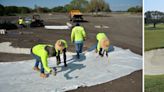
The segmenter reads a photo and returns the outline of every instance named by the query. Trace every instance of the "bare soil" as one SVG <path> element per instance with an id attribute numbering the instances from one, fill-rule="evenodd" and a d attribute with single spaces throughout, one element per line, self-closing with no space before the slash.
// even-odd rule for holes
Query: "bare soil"
<path id="1" fill-rule="evenodd" d="M 88 49 L 90 47 L 95 44 L 96 44 L 96 34 L 100 32 L 102 32 L 106 33 L 110 40 L 112 45 L 120 47 L 125 49 L 129 49 L 135 53 L 142 55 L 142 16 L 140 15 L 118 14 L 109 14 L 108 16 L 102 17 L 98 17 L 87 15 L 83 18 L 87 21 L 81 22 L 82 27 L 83 25 L 85 29 L 87 34 L 87 39 L 84 44 L 84 50 Z M 71 30 L 48 30 L 41 27 L 37 28 L 28 28 L 13 30 L 7 30 L 7 34 L 5 35 L 0 35 L 0 42 L 11 42 L 14 47 L 26 48 L 30 48 L 35 45 L 39 43 L 43 43 L 54 44 L 56 40 L 61 39 L 65 39 L 67 42 L 69 47 L 68 50 L 74 52 L 74 45 L 70 40 Z M 84 87 L 74 90 L 68 92 L 142 92 L 142 70 L 133 73 L 129 75 L 109 82 L 102 84 L 90 87 Z M 66 25 L 66 22 L 69 22 L 75 25 L 74 23 L 70 22 L 68 17 L 67 14 L 55 14 L 51 15 L 45 14 L 41 14 L 41 18 L 45 21 L 45 25 Z M 12 54 L 0 52 L 0 62 L 7 62 L 25 60 L 31 59 L 33 58 L 29 55 L 19 54 Z M 18 15 L 14 17 L 0 17 L 0 21 L 8 20 L 9 21 L 15 21 L 18 19 Z M 99 29 L 94 27 L 100 25 L 109 26 L 108 27 L 110 28 Z"/>

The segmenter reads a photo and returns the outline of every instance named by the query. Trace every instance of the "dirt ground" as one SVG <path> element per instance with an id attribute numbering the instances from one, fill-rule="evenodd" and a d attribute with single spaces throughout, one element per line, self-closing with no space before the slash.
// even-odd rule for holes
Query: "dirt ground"
<path id="1" fill-rule="evenodd" d="M 84 50 L 88 49 L 90 47 L 96 43 L 96 34 L 100 32 L 103 32 L 107 34 L 110 40 L 112 45 L 127 49 L 129 49 L 134 52 L 138 54 L 142 55 L 142 17 L 141 15 L 119 14 L 109 14 L 108 16 L 102 17 L 89 16 L 89 15 L 84 16 L 85 22 L 81 22 L 81 25 L 85 28 L 87 35 L 87 39 L 84 44 Z M 13 47 L 17 47 L 30 48 L 36 44 L 41 43 L 47 43 L 54 44 L 57 39 L 63 39 L 67 40 L 69 46 L 68 51 L 70 51 L 74 52 L 74 45 L 75 44 L 71 43 L 70 38 L 71 30 L 49 30 L 39 27 L 41 28 L 27 28 L 15 30 L 7 30 L 7 34 L 5 35 L 0 35 L 0 42 L 11 42 Z M 142 92 L 142 71 L 140 70 L 129 75 L 110 82 L 90 87 L 85 87 L 70 91 L 68 92 Z M 66 25 L 66 22 L 70 22 L 68 17 L 67 14 L 55 14 L 51 15 L 45 14 L 41 14 L 41 18 L 45 21 L 45 25 Z M 30 55 L 16 54 L 9 54 L 1 52 L 0 55 L 0 62 L 7 62 L 14 61 L 31 59 L 32 58 Z M 16 21 L 17 17 L 0 17 L 0 20 L 7 20 Z M 108 26 L 110 28 L 101 29 L 95 28 L 95 26 L 99 26 L 100 25 Z"/>
<path id="2" fill-rule="evenodd" d="M 75 90 L 67 91 L 70 92 L 142 92 L 142 82 L 140 82 L 142 79 L 142 71 L 140 70 L 141 71 L 137 71 L 127 76 L 123 77 L 120 78 L 109 82 L 105 83 L 90 87 L 81 87 Z"/>

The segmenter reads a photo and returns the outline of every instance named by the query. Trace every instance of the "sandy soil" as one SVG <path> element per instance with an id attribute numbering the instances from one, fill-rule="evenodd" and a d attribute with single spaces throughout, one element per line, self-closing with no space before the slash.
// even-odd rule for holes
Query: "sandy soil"
<path id="1" fill-rule="evenodd" d="M 90 47 L 96 43 L 96 38 L 95 38 L 97 33 L 102 32 L 106 33 L 110 39 L 112 44 L 116 46 L 131 50 L 136 53 L 142 55 L 142 16 L 140 15 L 116 14 L 109 14 L 108 16 L 104 17 L 83 16 L 85 17 L 83 18 L 89 22 L 84 22 L 80 23 L 85 27 L 87 34 L 87 39 L 85 42 L 84 46 L 84 50 L 85 50 Z M 6 35 L 0 35 L 0 42 L 12 42 L 12 46 L 17 47 L 19 47 L 30 48 L 36 44 L 41 43 L 47 43 L 54 44 L 57 39 L 63 39 L 67 40 L 69 46 L 68 51 L 74 51 L 74 44 L 71 43 L 70 38 L 71 30 L 47 30 L 43 28 L 24 28 L 26 29 L 12 30 L 8 30 Z M 138 71 L 129 75 L 110 82 L 98 85 L 91 87 L 86 87 L 71 91 L 69 92 L 141 92 L 142 90 L 142 71 Z M 65 14 L 56 14 L 52 15 L 42 14 L 41 17 L 45 22 L 46 25 L 65 25 L 69 20 L 68 16 Z M 0 53 L 0 62 L 14 61 L 21 60 L 31 59 L 32 57 L 29 55 L 22 55 L 14 54 Z M 6 20 L 16 21 L 17 17 L 1 17 L 0 20 Z M 98 29 L 93 26 L 97 26 L 98 25 L 104 25 L 110 27 L 106 29 Z"/>
<path id="2" fill-rule="evenodd" d="M 163 63 L 164 57 L 163 58 L 164 53 L 164 49 L 154 49 L 156 50 L 145 51 L 144 56 L 144 67 L 145 65 L 144 70 L 145 70 L 144 74 L 147 75 L 159 75 L 164 74 L 164 61 Z"/>

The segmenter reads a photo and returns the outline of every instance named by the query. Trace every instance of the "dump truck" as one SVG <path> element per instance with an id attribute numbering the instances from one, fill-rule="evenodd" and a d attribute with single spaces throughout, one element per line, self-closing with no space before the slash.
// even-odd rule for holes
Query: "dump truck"
<path id="1" fill-rule="evenodd" d="M 82 18 L 83 14 L 79 11 L 81 10 L 71 10 L 69 13 L 70 21 L 83 20 L 83 16 Z"/>

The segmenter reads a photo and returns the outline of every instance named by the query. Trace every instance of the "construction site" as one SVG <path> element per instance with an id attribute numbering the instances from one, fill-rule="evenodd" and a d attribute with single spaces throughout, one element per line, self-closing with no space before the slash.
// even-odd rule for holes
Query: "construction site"
<path id="1" fill-rule="evenodd" d="M 111 41 L 111 44 L 115 46 L 120 47 L 124 49 L 129 49 L 135 53 L 142 55 L 142 19 L 141 15 L 121 14 L 114 14 L 110 13 L 105 16 L 96 17 L 91 15 L 87 15 L 83 16 L 86 21 L 82 22 L 80 22 L 84 27 L 87 33 L 87 38 L 84 44 L 84 50 L 86 50 L 96 44 L 96 34 L 100 32 L 103 32 L 107 34 Z M 0 36 L 0 42 L 11 42 L 11 46 L 15 47 L 16 48 L 30 48 L 35 45 L 39 43 L 49 43 L 54 44 L 57 39 L 66 39 L 69 47 L 67 51 L 74 52 L 74 44 L 72 44 L 70 38 L 71 32 L 71 28 L 65 29 L 47 29 L 44 27 L 37 27 L 35 28 L 26 28 L 20 29 L 6 30 L 5 34 Z M 127 92 L 131 92 L 132 90 L 135 92 L 139 92 L 141 90 L 142 84 L 142 70 L 135 72 L 130 75 L 121 78 L 108 83 L 111 85 L 104 84 L 102 85 L 106 85 L 109 89 L 113 88 L 113 84 L 114 82 L 114 87 L 118 87 L 120 85 L 124 85 L 123 88 L 122 88 L 116 90 L 123 90 Z M 44 21 L 44 25 L 51 26 L 67 26 L 67 23 L 71 24 L 73 27 L 74 23 L 72 21 L 71 23 L 67 14 L 56 13 L 58 14 L 41 14 L 41 17 Z M 12 62 L 32 59 L 31 55 L 15 53 L 0 52 L 0 62 Z M 0 20 L 6 20 L 15 21 L 20 17 L 1 17 Z M 95 86 L 96 88 L 93 87 L 89 88 L 83 88 L 80 90 L 95 90 L 93 91 L 104 87 L 101 85 L 97 86 Z M 131 89 L 126 90 L 126 87 L 128 87 Z M 120 92 L 118 91 L 113 91 L 116 92 Z M 135 89 L 137 90 L 135 91 L 133 90 Z M 135 83 L 132 82 L 134 81 Z M 80 92 L 82 91 L 77 91 Z"/>
<path id="2" fill-rule="evenodd" d="M 0 81 L 0 91 L 3 92 L 9 91 L 18 92 L 22 91 L 25 92 L 33 92 L 31 91 L 40 92 L 102 92 L 142 92 L 142 13 L 112 12 L 86 13 L 82 13 L 78 10 L 73 10 L 68 13 L 35 13 L 13 16 L 0 16 L 0 66 L 4 69 L 0 69 L 2 73 L 0 76 L 2 78 Z M 56 59 L 53 57 L 49 58 L 50 66 L 57 67 L 57 76 L 50 76 L 46 79 L 42 79 L 37 76 L 38 74 L 31 69 L 33 65 L 35 60 L 30 53 L 30 49 L 34 46 L 38 44 L 49 44 L 54 45 L 58 39 L 62 39 L 66 40 L 68 45 L 67 54 L 67 60 L 68 66 L 64 68 L 62 62 L 58 67 L 56 64 Z M 86 40 L 84 41 L 82 58 L 78 60 L 74 59 L 75 53 L 75 45 L 71 41 L 71 32 L 77 22 L 84 27 L 86 34 Z M 99 57 L 95 52 L 97 41 L 95 36 L 99 33 L 105 33 L 110 40 L 110 47 L 113 49 L 108 53 L 109 57 Z M 25 19 L 24 25 L 20 28 L 17 22 L 21 18 Z M 15 73 L 10 72 L 14 69 L 17 72 Z M 5 68 L 8 72 L 3 72 Z M 1 24 L 5 22 L 7 24 Z M 21 69 L 17 68 L 20 67 Z"/>

